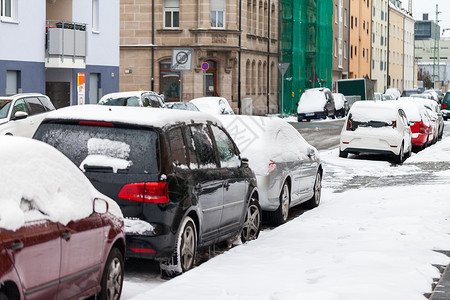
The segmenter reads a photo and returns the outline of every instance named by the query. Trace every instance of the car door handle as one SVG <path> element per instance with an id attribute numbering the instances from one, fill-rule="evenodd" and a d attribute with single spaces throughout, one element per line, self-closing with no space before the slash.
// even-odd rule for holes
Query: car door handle
<path id="1" fill-rule="evenodd" d="M 15 241 L 15 242 L 11 244 L 11 249 L 13 250 L 17 250 L 23 248 L 24 246 L 23 242 L 19 240 Z"/>
<path id="2" fill-rule="evenodd" d="M 66 231 L 62 234 L 62 238 L 67 241 L 70 240 L 72 234 L 68 231 Z"/>

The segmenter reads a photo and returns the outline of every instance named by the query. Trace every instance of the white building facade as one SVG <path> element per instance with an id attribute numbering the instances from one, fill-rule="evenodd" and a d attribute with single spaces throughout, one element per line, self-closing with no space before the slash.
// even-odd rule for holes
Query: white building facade
<path id="1" fill-rule="evenodd" d="M 14 0 L 0 0 L 2 7 L 0 19 L 0 34 L 2 42 L 0 49 L 0 95 L 8 95 L 24 92 L 38 92 L 48 95 L 57 108 L 65 106 L 88 103 L 96 103 L 102 94 L 118 91 L 119 87 L 119 31 L 120 27 L 119 0 L 38 0 L 34 1 Z"/>
<path id="2" fill-rule="evenodd" d="M 404 36 L 403 40 L 404 42 L 404 48 L 403 46 L 404 51 L 403 55 L 404 63 L 403 61 L 404 71 L 404 89 L 407 90 L 413 89 L 415 86 L 415 82 L 417 79 L 415 78 L 414 63 L 415 53 L 414 55 L 415 44 L 414 31 L 415 25 L 415 21 L 412 16 L 406 13 L 404 20 L 404 32 L 403 30 Z"/>
<path id="3" fill-rule="evenodd" d="M 387 87 L 387 69 L 388 37 L 388 0 L 373 0 L 372 5 L 372 52 L 371 75 L 371 79 L 374 80 L 374 91 L 380 93 L 384 93 Z"/>

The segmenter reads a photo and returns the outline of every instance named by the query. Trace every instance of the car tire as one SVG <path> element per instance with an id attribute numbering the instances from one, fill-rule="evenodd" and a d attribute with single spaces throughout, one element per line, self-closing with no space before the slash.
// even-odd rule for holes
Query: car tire
<path id="1" fill-rule="evenodd" d="M 244 222 L 243 227 L 240 234 L 241 242 L 244 243 L 248 241 L 256 239 L 259 235 L 261 229 L 262 217 L 262 213 L 260 205 L 257 199 L 252 197 L 248 206 Z"/>
<path id="2" fill-rule="evenodd" d="M 98 299 L 105 300 L 116 300 L 120 299 L 121 294 L 123 285 L 124 273 L 124 259 L 123 255 L 118 248 L 114 247 L 109 254 L 106 262 L 101 281 L 101 290 L 98 296 Z"/>
<path id="3" fill-rule="evenodd" d="M 343 151 L 339 149 L 339 157 L 343 158 L 347 158 L 348 157 L 348 153 L 347 151 Z"/>
<path id="4" fill-rule="evenodd" d="M 289 186 L 287 182 L 284 182 L 283 186 L 281 190 L 279 198 L 280 204 L 276 211 L 267 213 L 268 222 L 273 225 L 276 226 L 283 224 L 287 221 L 289 211 L 290 197 L 290 190 Z"/>
<path id="5" fill-rule="evenodd" d="M 170 277 L 174 277 L 183 273 L 191 269 L 195 266 L 197 255 L 197 245 L 198 237 L 196 227 L 194 222 L 191 217 L 186 217 L 181 224 L 179 232 L 177 237 L 177 241 L 174 254 L 168 261 L 162 262 L 160 266 L 162 272 L 164 276 Z"/>
<path id="6" fill-rule="evenodd" d="M 336 110 L 333 110 L 332 113 L 331 118 L 334 119 L 336 118 Z"/>
<path id="7" fill-rule="evenodd" d="M 404 144 L 402 143 L 399 154 L 398 155 L 394 155 L 394 162 L 397 164 L 401 164 L 403 162 L 404 158 L 404 152 L 403 147 L 404 149 Z"/>
<path id="8" fill-rule="evenodd" d="M 321 194 L 321 188 L 322 176 L 320 172 L 317 172 L 315 181 L 314 186 L 314 193 L 311 199 L 309 199 L 306 203 L 305 201 L 304 207 L 308 209 L 312 209 L 318 206 L 319 206 L 320 202 Z"/>
<path id="9" fill-rule="evenodd" d="M 8 300 L 8 298 L 4 293 L 0 292 L 0 300 Z"/>
<path id="10" fill-rule="evenodd" d="M 405 159 L 411 157 L 412 153 L 412 140 L 411 142 L 411 146 L 408 152 L 407 154 L 406 152 Z"/>

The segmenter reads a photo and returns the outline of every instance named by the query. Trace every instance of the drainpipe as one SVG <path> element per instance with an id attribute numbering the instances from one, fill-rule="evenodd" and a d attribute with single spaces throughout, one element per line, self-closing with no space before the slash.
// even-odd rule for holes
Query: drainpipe
<path id="1" fill-rule="evenodd" d="M 271 26 L 271 1 L 269 0 L 268 3 L 268 22 L 267 27 L 268 25 L 268 32 L 267 30 L 268 35 L 267 48 L 267 70 L 266 68 L 267 74 L 266 92 L 267 100 L 267 114 L 271 113 L 270 112 L 269 108 L 270 96 L 270 50 L 271 37 L 270 39 L 271 31 L 270 32 Z"/>
<path id="2" fill-rule="evenodd" d="M 154 91 L 154 44 L 155 40 L 154 27 L 154 20 L 155 16 L 154 5 L 154 0 L 152 0 L 152 40 L 151 59 L 151 91 Z"/>
<path id="3" fill-rule="evenodd" d="M 241 23 L 242 15 L 242 0 L 239 0 L 239 37 L 238 44 L 239 42 L 238 61 L 238 114 L 241 114 L 241 49 L 242 29 L 242 21 Z"/>

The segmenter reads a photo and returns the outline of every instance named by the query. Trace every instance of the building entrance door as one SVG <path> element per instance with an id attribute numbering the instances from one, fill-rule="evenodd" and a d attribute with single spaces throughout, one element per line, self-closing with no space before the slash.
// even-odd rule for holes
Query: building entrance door
<path id="1" fill-rule="evenodd" d="M 54 105 L 56 109 L 58 109 L 63 107 L 70 106 L 70 82 L 46 82 L 46 93 Z"/>
<path id="2" fill-rule="evenodd" d="M 205 89 L 204 92 L 204 96 L 217 96 L 217 67 L 215 62 L 211 61 L 207 61 L 209 67 L 207 71 L 205 71 L 204 78 L 204 85 Z"/>

